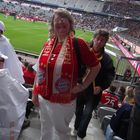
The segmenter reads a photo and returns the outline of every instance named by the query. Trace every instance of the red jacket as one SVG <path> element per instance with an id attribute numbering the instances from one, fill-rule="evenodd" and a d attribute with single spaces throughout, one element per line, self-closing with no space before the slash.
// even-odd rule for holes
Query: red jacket
<path id="1" fill-rule="evenodd" d="M 35 72 L 33 71 L 29 71 L 27 68 L 24 72 L 24 79 L 26 84 L 28 84 L 33 85 L 34 83 L 35 76 Z"/>

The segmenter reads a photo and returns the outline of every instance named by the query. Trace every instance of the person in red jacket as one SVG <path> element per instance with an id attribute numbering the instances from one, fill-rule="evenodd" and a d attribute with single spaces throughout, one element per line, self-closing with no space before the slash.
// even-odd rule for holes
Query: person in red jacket
<path id="1" fill-rule="evenodd" d="M 112 85 L 110 85 L 110 87 L 106 90 L 103 91 L 102 94 L 100 103 L 103 105 L 104 105 L 117 109 L 118 107 L 119 98 L 117 97 L 115 93 L 116 89 L 116 87 Z"/>
<path id="2" fill-rule="evenodd" d="M 32 64 L 28 64 L 27 68 L 26 69 L 25 71 L 24 69 L 24 76 L 25 84 L 33 85 L 34 83 L 35 76 L 35 72 L 32 67 L 33 65 Z"/>

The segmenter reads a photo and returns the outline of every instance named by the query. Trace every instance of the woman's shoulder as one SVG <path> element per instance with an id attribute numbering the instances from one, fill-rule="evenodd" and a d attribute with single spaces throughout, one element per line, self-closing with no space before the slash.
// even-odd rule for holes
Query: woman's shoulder
<path id="1" fill-rule="evenodd" d="M 132 111 L 131 110 L 133 106 L 128 103 L 123 103 L 121 107 L 120 106 L 120 110 L 128 111 Z"/>
<path id="2" fill-rule="evenodd" d="M 78 37 L 77 40 L 78 40 L 78 44 L 83 45 L 84 45 L 88 46 L 88 42 L 87 42 L 82 38 Z"/>

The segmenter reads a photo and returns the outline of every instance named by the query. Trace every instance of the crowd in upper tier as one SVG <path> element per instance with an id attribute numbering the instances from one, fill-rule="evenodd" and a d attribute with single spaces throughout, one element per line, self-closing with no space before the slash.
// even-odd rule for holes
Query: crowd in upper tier
<path id="1" fill-rule="evenodd" d="M 93 31 L 99 28 L 106 28 L 110 31 L 117 26 L 127 28 L 129 29 L 125 32 L 125 36 L 131 37 L 138 38 L 140 37 L 140 29 L 139 31 L 140 26 L 139 21 L 134 21 L 127 19 L 123 16 L 126 10 L 127 10 L 128 16 L 130 12 L 132 16 L 133 15 L 138 15 L 140 12 L 139 12 L 137 7 L 140 7 L 135 5 L 129 6 L 125 2 L 125 4 L 120 3 L 116 4 L 106 2 L 104 7 L 103 10 L 103 11 L 113 15 L 116 15 L 115 11 L 116 12 L 121 14 L 118 15 L 124 17 L 124 18 L 120 18 L 111 16 L 106 16 L 87 13 L 84 12 L 80 13 L 71 12 L 71 13 L 75 20 L 75 26 L 78 28 L 80 28 Z M 47 22 L 50 21 L 50 16 L 51 18 L 54 9 L 49 7 L 37 6 L 33 4 L 22 3 L 16 2 L 13 3 L 9 2 L 1 2 L 0 7 L 0 11 L 6 14 L 14 13 L 19 18 L 27 18 L 32 21 L 43 21 Z M 128 6 L 130 10 L 128 10 Z M 123 9 L 122 7 L 123 5 Z M 133 9 L 133 13 L 132 11 Z"/>

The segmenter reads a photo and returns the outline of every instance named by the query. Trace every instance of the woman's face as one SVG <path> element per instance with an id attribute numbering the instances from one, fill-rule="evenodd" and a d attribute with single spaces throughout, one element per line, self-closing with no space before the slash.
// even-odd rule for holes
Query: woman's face
<path id="1" fill-rule="evenodd" d="M 70 30 L 70 24 L 68 19 L 64 17 L 58 16 L 60 15 L 55 15 L 54 20 L 54 31 L 57 36 L 61 38 L 64 38 L 69 34 Z"/>

